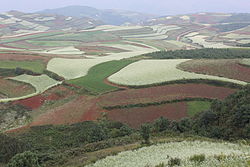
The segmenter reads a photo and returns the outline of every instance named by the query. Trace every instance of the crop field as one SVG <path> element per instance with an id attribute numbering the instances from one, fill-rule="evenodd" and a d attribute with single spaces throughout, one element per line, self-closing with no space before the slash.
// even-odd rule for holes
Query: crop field
<path id="1" fill-rule="evenodd" d="M 240 61 L 240 65 L 241 64 L 245 65 L 250 66 L 250 59 L 244 59 Z"/>
<path id="2" fill-rule="evenodd" d="M 53 72 L 63 77 L 67 80 L 79 78 L 84 76 L 87 75 L 89 69 L 94 66 L 96 65 L 110 60 L 106 59 L 74 59 L 58 58 L 54 58 L 48 63 L 47 68 L 48 70 Z M 66 67 L 68 68 L 65 68 Z"/>
<path id="3" fill-rule="evenodd" d="M 45 68 L 45 64 L 43 62 L 39 61 L 2 61 L 1 59 L 0 64 L 0 68 L 9 69 L 16 69 L 17 67 L 19 68 L 26 69 L 32 71 L 36 73 L 43 73 L 43 72 Z"/>
<path id="4" fill-rule="evenodd" d="M 193 72 L 203 74 L 218 76 L 247 82 L 250 82 L 250 68 L 245 66 L 240 65 L 240 60 L 235 60 L 231 59 L 227 60 L 223 59 L 215 60 L 201 59 L 203 60 L 192 60 L 182 63 L 177 67 L 185 71 Z"/>
<path id="5" fill-rule="evenodd" d="M 34 119 L 31 124 L 31 126 L 49 125 L 54 124 L 52 125 L 65 124 L 71 124 L 85 121 L 96 120 L 101 116 L 101 112 L 103 112 L 103 110 L 96 105 L 97 103 L 96 99 L 91 97 L 83 96 L 78 96 L 72 100 L 55 108 L 47 110 L 46 113 L 44 113 L 34 118 Z"/>
<path id="6" fill-rule="evenodd" d="M 114 48 L 116 47 L 104 46 L 96 46 L 98 45 L 94 46 L 91 45 L 85 46 L 82 45 L 80 46 L 75 47 L 82 51 L 86 53 L 88 55 L 101 55 L 101 56 L 105 55 L 109 53 L 117 53 L 126 52 L 128 51 L 124 49 Z"/>
<path id="7" fill-rule="evenodd" d="M 29 98 L 37 95 L 41 93 L 42 93 L 48 89 L 57 85 L 61 84 L 61 82 L 55 81 L 55 80 L 51 78 L 46 75 L 37 76 L 33 76 L 25 74 L 9 78 L 10 79 L 21 82 L 27 83 L 33 86 L 36 90 L 36 92 L 25 96 L 18 97 L 12 98 L 0 99 L 0 102 L 6 102 L 20 100 Z"/>
<path id="8" fill-rule="evenodd" d="M 39 46 L 54 47 L 64 47 L 71 46 L 75 46 L 80 44 L 80 42 L 72 41 L 49 41 L 33 40 L 28 40 L 27 42 L 32 44 L 35 45 Z"/>
<path id="9" fill-rule="evenodd" d="M 132 104 L 146 103 L 155 102 L 178 100 L 190 98 L 196 98 L 217 99 L 222 100 L 224 99 L 231 94 L 232 94 L 238 90 L 236 89 L 227 88 L 223 87 L 219 87 L 205 84 L 194 84 L 189 83 L 185 84 L 174 84 L 154 87 L 137 89 L 129 89 L 105 94 L 99 97 L 99 104 L 102 106 L 122 106 Z"/>
<path id="10" fill-rule="evenodd" d="M 40 33 L 31 35 L 27 35 L 19 37 L 11 38 L 0 39 L 0 43 L 8 43 L 15 42 L 19 41 L 32 39 L 45 37 L 49 36 L 53 36 L 61 34 L 64 34 L 64 32 L 48 32 L 44 33 Z"/>
<path id="11" fill-rule="evenodd" d="M 163 117 L 167 118 L 171 120 L 179 120 L 183 118 L 188 117 L 188 112 L 187 114 L 188 107 L 187 102 L 178 102 L 176 103 L 170 103 L 161 105 L 142 107 L 134 108 L 116 109 L 109 111 L 107 111 L 107 118 L 113 121 L 116 121 L 124 123 L 134 128 L 139 128 L 143 123 L 152 122 L 161 117 Z"/>
<path id="12" fill-rule="evenodd" d="M 0 63 L 3 61 L 8 61 L 12 62 L 15 61 L 20 62 L 29 61 L 33 62 L 41 60 L 41 61 L 46 62 L 51 58 L 43 56 L 32 54 L 33 55 L 29 54 L 28 54 L 24 52 L 23 53 L 21 52 L 3 52 L 5 53 L 0 53 L 0 58 L 1 62 Z M 18 66 L 20 66 L 19 63 Z"/>
<path id="13" fill-rule="evenodd" d="M 177 69 L 177 66 L 181 63 L 188 61 L 188 59 L 176 59 L 172 60 L 142 60 L 131 64 L 121 70 L 108 78 L 109 81 L 120 85 L 127 85 L 134 86 L 147 85 L 159 83 L 179 80 L 198 79 L 203 79 L 216 80 L 235 83 L 244 85 L 247 83 L 242 81 L 220 77 L 209 75 L 199 74 L 188 72 L 183 71 L 179 69 Z"/>
<path id="14" fill-rule="evenodd" d="M 133 60 L 121 60 L 119 61 L 112 61 L 100 64 L 93 67 L 89 70 L 87 75 L 83 77 L 76 79 L 68 81 L 68 83 L 73 84 L 78 86 L 83 87 L 88 90 L 94 93 L 102 93 L 115 90 L 118 88 L 105 83 L 104 80 L 109 76 L 118 71 L 129 64 L 130 64 L 135 61 Z"/>
<path id="15" fill-rule="evenodd" d="M 4 79 L 5 78 L 0 78 L 0 98 L 12 98 L 16 97 L 25 96 L 31 94 L 35 92 L 35 90 L 31 85 L 23 83 L 10 80 Z"/>
<path id="16" fill-rule="evenodd" d="M 221 42 L 208 42 L 207 43 L 206 38 L 210 36 L 199 35 L 195 35 L 197 36 L 187 37 L 192 40 L 192 43 L 201 45 L 202 46 L 206 48 L 234 48 L 231 46 L 226 45 Z"/>
<path id="17" fill-rule="evenodd" d="M 81 51 L 73 46 L 69 46 L 67 47 L 57 48 L 53 48 L 43 51 L 40 52 L 40 51 L 37 53 L 45 53 L 50 54 L 65 55 L 81 55 L 85 53 L 82 51 Z"/>
<path id="18" fill-rule="evenodd" d="M 38 40 L 45 41 L 70 41 L 87 42 L 91 42 L 108 41 L 116 41 L 121 39 L 119 37 L 106 32 L 100 31 L 90 31 L 88 32 L 71 33 L 67 34 L 59 35 L 51 37 L 38 38 L 40 39 Z"/>
<path id="19" fill-rule="evenodd" d="M 167 165 L 171 158 L 177 158 L 181 159 L 179 167 L 209 167 L 214 166 L 241 167 L 248 167 L 247 163 L 250 152 L 250 147 L 246 145 L 234 144 L 223 142 L 192 141 L 184 141 L 182 142 L 176 142 L 168 143 L 153 145 L 148 147 L 144 147 L 139 149 L 130 151 L 126 151 L 114 156 L 110 156 L 100 160 L 93 164 L 87 165 L 87 167 L 108 167 L 112 166 L 119 167 L 132 167 L 130 166 L 143 167 L 148 166 L 153 167 L 158 165 L 162 163 Z M 196 161 L 192 161 L 191 157 L 195 155 L 204 155 L 205 157 L 204 161 L 199 163 Z M 225 157 L 221 159 L 220 157 Z"/>
<path id="20" fill-rule="evenodd" d="M 96 65 L 106 62 L 114 60 L 119 60 L 134 57 L 143 54 L 152 52 L 157 50 L 150 48 L 144 48 L 136 46 L 129 45 L 127 46 L 123 46 L 119 44 L 117 44 L 112 47 L 116 47 L 120 49 L 138 49 L 135 51 L 117 53 L 113 53 L 107 56 L 99 57 L 95 57 L 89 56 L 88 58 L 84 59 L 76 59 L 58 58 L 54 58 L 50 60 L 47 66 L 47 69 L 63 77 L 67 80 L 69 80 L 79 78 L 84 76 L 88 74 L 89 69 L 95 66 Z M 104 46 L 113 46 L 110 44 L 108 44 Z M 67 68 L 64 67 L 67 66 Z"/>

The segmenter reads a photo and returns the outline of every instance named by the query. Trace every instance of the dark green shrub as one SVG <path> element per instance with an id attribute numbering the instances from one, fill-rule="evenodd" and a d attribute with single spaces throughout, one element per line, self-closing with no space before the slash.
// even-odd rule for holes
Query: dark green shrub
<path id="1" fill-rule="evenodd" d="M 149 144 L 150 143 L 149 138 L 150 140 L 150 134 L 151 128 L 150 124 L 143 124 L 141 127 L 140 132 L 142 139 L 143 137 L 144 142 L 142 143 L 146 144 Z"/>
<path id="2" fill-rule="evenodd" d="M 12 158 L 8 164 L 8 167 L 40 167 L 39 163 L 38 162 L 38 156 L 36 154 L 29 151 L 22 153 L 16 155 Z"/>
<path id="3" fill-rule="evenodd" d="M 168 166 L 170 167 L 179 166 L 181 165 L 181 159 L 177 158 L 171 158 L 168 162 Z"/>
<path id="4" fill-rule="evenodd" d="M 198 155 L 193 155 L 193 156 L 189 158 L 189 160 L 197 163 L 203 163 L 201 162 L 205 161 L 205 155 L 204 154 L 200 154 Z"/>
<path id="5" fill-rule="evenodd" d="M 164 131 L 168 129 L 170 125 L 170 121 L 167 119 L 163 117 L 161 117 L 155 121 L 154 124 L 154 128 L 156 132 L 160 132 Z"/>
<path id="6" fill-rule="evenodd" d="M 167 166 L 163 163 L 161 163 L 155 166 L 156 167 L 163 167 Z"/>

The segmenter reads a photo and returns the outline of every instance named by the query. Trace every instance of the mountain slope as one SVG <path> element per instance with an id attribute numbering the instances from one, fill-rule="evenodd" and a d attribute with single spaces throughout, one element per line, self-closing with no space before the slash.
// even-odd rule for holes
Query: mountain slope
<path id="1" fill-rule="evenodd" d="M 69 6 L 67 7 L 60 8 L 54 9 L 49 9 L 38 12 L 38 13 L 49 14 L 57 14 L 67 16 L 71 16 L 80 18 L 83 17 L 88 17 L 94 19 L 100 20 L 107 24 L 118 25 L 120 25 L 126 23 L 138 23 L 144 21 L 145 21 L 154 17 L 153 15 L 146 14 L 135 12 L 120 10 L 115 10 L 111 9 L 107 10 L 100 10 L 95 8 L 84 6 Z"/>

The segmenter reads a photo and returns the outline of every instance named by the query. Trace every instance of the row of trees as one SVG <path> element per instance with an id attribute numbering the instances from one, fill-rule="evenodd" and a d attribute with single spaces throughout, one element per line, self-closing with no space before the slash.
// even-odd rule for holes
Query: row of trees
<path id="1" fill-rule="evenodd" d="M 203 58 L 208 59 L 227 59 L 246 58 L 250 58 L 250 50 L 246 49 L 219 49 L 209 48 L 205 48 L 203 49 L 186 50 L 166 51 L 160 51 L 152 53 L 146 54 L 143 56 L 149 57 L 155 59 L 199 59 Z"/>

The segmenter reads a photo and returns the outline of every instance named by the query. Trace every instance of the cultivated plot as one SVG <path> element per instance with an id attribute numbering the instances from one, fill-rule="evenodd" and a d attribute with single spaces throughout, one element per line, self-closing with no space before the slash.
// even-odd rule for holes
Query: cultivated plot
<path id="1" fill-rule="evenodd" d="M 87 167 L 108 167 L 112 166 L 119 167 L 129 167 L 133 166 L 140 167 L 151 166 L 155 166 L 161 164 L 161 163 L 168 164 L 168 161 L 172 158 L 180 158 L 181 162 L 180 167 L 196 167 L 200 166 L 204 167 L 217 166 L 231 166 L 229 167 L 238 166 L 247 166 L 247 160 L 250 153 L 250 147 L 245 145 L 241 145 L 228 143 L 220 143 L 200 141 L 184 141 L 182 142 L 177 142 L 169 143 L 154 145 L 149 147 L 145 147 L 132 151 L 128 151 L 120 153 L 115 156 L 110 156 L 96 162 L 95 164 L 87 165 Z M 197 161 L 189 161 L 191 156 L 204 154 L 206 157 L 204 162 L 197 164 Z M 221 161 L 217 158 L 215 158 L 221 156 L 228 157 Z"/>
<path id="2" fill-rule="evenodd" d="M 51 78 L 46 75 L 34 76 L 24 74 L 19 76 L 10 78 L 10 79 L 22 82 L 27 83 L 33 86 L 36 90 L 36 92 L 25 96 L 13 98 L 1 99 L 0 102 L 4 102 L 13 101 L 17 100 L 24 99 L 34 96 L 43 92 L 50 88 L 59 84 L 61 84 L 61 82 L 55 81 L 55 80 Z"/>
<path id="3" fill-rule="evenodd" d="M 246 82 L 220 77 L 209 75 L 198 74 L 189 72 L 186 72 L 176 68 L 181 63 L 182 63 L 189 60 L 187 59 L 175 59 L 173 60 L 142 60 L 129 65 L 117 73 L 113 75 L 108 78 L 111 82 L 122 85 L 130 85 L 134 86 L 147 85 L 158 83 L 173 81 L 179 80 L 198 79 L 202 79 L 217 80 L 235 83 L 244 85 L 247 83 Z"/>

